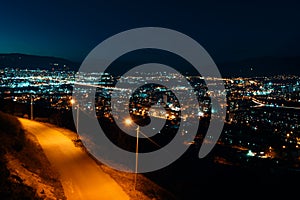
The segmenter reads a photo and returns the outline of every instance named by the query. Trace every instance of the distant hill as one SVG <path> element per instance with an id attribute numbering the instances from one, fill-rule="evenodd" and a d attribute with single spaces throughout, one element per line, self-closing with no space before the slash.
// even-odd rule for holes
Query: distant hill
<path id="1" fill-rule="evenodd" d="M 223 77 L 246 77 L 265 76 L 269 76 L 282 74 L 289 75 L 300 75 L 300 56 L 296 56 L 292 57 L 259 57 L 246 59 L 242 60 L 223 63 L 216 63 Z"/>
<path id="2" fill-rule="evenodd" d="M 12 53 L 10 54 L 0 54 L 0 68 L 10 67 L 14 68 L 27 69 L 35 69 L 40 68 L 38 69 L 57 70 L 77 70 L 80 64 L 66 59 L 56 57 L 44 56 L 31 55 L 16 53 Z"/>
<path id="3" fill-rule="evenodd" d="M 257 57 L 249 58 L 241 60 L 229 60 L 229 62 L 219 62 L 216 60 L 214 60 L 223 78 L 224 77 L 245 77 L 266 76 L 270 76 L 283 74 L 288 75 L 300 75 L 300 56 L 286 57 L 288 56 L 281 57 L 277 56 L 275 57 L 267 56 L 262 57 Z M 186 73 L 187 72 L 191 74 L 195 73 L 195 71 L 191 70 L 191 65 L 185 60 L 179 56 L 166 51 L 160 51 L 148 49 L 134 51 L 119 57 L 118 61 L 112 63 L 113 67 L 112 72 L 123 72 L 127 70 L 129 66 L 142 65 L 140 64 L 155 62 L 164 64 L 172 67 L 178 70 L 182 73 Z"/>
<path id="4" fill-rule="evenodd" d="M 244 77 L 269 76 L 282 74 L 291 75 L 300 75 L 300 56 L 288 57 L 269 57 L 255 57 L 242 60 L 225 62 L 222 63 L 216 62 L 218 69 L 223 77 Z M 73 70 L 77 71 L 81 64 L 62 58 L 46 56 L 29 55 L 25 54 L 13 53 L 11 54 L 0 54 L 0 68 L 9 67 L 24 69 L 33 69 L 62 70 Z M 193 73 L 193 71 L 188 71 L 189 67 L 185 61 L 177 56 L 167 52 L 160 52 L 149 50 L 143 51 L 136 51 L 133 53 L 121 57 L 111 64 L 109 71 L 112 73 L 122 74 L 134 66 L 146 63 L 156 62 L 172 66 L 182 72 L 188 72 Z"/>

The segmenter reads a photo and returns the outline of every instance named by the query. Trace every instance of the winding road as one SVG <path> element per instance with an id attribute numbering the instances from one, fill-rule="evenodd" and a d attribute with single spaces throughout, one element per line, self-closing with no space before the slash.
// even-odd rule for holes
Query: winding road
<path id="1" fill-rule="evenodd" d="M 20 118 L 19 119 L 25 129 L 36 136 L 48 159 L 54 168 L 60 175 L 62 185 L 66 196 L 68 200 L 129 200 L 129 197 L 117 183 L 117 182 L 104 172 L 94 160 L 82 150 L 74 145 L 71 139 L 59 131 L 59 129 L 54 129 L 46 125 L 46 124 L 26 119 Z"/>

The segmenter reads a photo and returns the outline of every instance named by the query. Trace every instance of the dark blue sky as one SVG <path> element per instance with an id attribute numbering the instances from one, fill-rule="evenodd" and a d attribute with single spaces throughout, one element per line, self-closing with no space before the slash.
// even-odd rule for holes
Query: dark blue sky
<path id="1" fill-rule="evenodd" d="M 62 57 L 76 61 L 82 61 L 93 48 L 106 38 L 122 31 L 133 28 L 148 26 L 155 26 L 169 28 L 179 31 L 197 40 L 216 61 L 229 61 L 258 56 L 300 55 L 300 51 L 298 47 L 300 43 L 300 4 L 295 1 L 248 1 L 244 3 L 236 1 L 217 3 L 213 1 L 168 1 L 139 1 L 128 3 L 128 1 L 81 1 L 81 3 L 70 1 L 13 1 L 1 2 L 0 9 L 0 53 L 10 53 L 14 52 L 41 55 Z"/>

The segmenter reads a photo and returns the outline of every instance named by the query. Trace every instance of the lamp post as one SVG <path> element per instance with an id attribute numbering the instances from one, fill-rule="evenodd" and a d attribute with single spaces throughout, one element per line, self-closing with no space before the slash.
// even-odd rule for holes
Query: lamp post
<path id="1" fill-rule="evenodd" d="M 136 189 L 137 182 L 138 166 L 138 152 L 139 142 L 138 144 L 139 136 L 139 126 L 137 126 L 136 131 L 136 155 L 135 170 L 135 182 L 134 187 L 135 185 L 134 189 Z"/>
<path id="2" fill-rule="evenodd" d="M 79 134 L 78 136 L 79 128 L 78 130 L 79 126 L 79 104 L 77 104 L 76 107 L 77 108 L 76 111 L 76 129 L 77 131 L 76 140 L 80 139 L 79 138 Z M 70 100 L 71 105 L 75 104 L 77 102 L 73 99 Z"/>
<path id="3" fill-rule="evenodd" d="M 139 141 L 138 143 L 139 137 L 139 130 L 140 132 L 139 128 L 140 130 L 139 124 L 136 129 L 136 150 L 135 165 L 135 171 L 134 186 L 134 190 L 136 190 L 137 181 L 138 167 L 138 157 Z M 132 120 L 130 119 L 125 119 L 125 123 L 126 125 L 130 125 L 132 124 Z"/>
<path id="4" fill-rule="evenodd" d="M 30 99 L 30 119 L 33 120 L 33 98 L 31 93 L 30 97 L 31 101 Z"/>

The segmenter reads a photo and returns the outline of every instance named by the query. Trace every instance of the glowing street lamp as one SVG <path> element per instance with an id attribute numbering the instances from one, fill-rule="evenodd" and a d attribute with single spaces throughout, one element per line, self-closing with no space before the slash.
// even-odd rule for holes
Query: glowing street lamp
<path id="1" fill-rule="evenodd" d="M 75 101 L 74 99 L 71 99 L 70 102 L 72 105 L 76 102 Z"/>
<path id="2" fill-rule="evenodd" d="M 126 119 L 124 120 L 126 121 L 124 121 L 127 126 L 128 124 L 128 126 L 132 124 L 132 120 L 128 118 Z"/>

